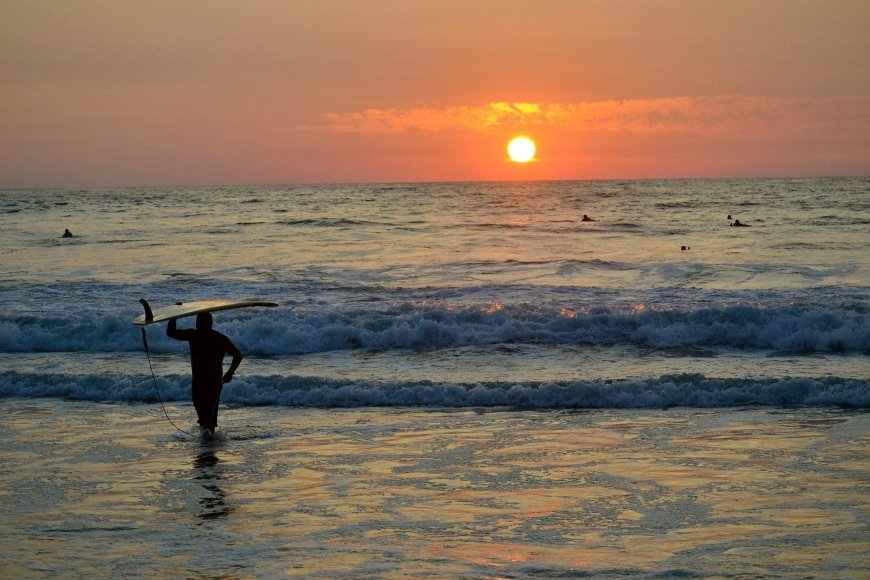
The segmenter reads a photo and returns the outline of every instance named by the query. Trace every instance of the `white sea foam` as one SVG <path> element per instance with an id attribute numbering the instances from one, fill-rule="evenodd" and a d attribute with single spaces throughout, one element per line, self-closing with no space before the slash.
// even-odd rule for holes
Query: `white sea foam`
<path id="1" fill-rule="evenodd" d="M 749 405 L 870 407 L 870 381 L 837 378 L 733 379 L 714 379 L 696 375 L 669 375 L 647 380 L 498 383 L 471 383 L 342 381 L 320 377 L 304 377 L 291 375 L 249 376 L 235 380 L 223 390 L 222 400 L 227 404 L 320 407 L 418 406 L 423 407 L 503 407 L 536 409 L 599 408 L 725 407 Z M 165 375 L 154 379 L 149 375 L 126 376 L 103 373 L 83 376 L 61 374 L 6 372 L 0 374 L 0 397 L 38 398 L 51 397 L 75 400 L 144 402 L 189 400 L 189 377 L 185 375 Z"/>
<path id="2" fill-rule="evenodd" d="M 852 308 L 731 306 L 687 311 L 646 309 L 631 311 L 600 307 L 581 311 L 570 309 L 552 310 L 528 304 L 466 307 L 452 307 L 446 304 L 421 306 L 406 303 L 379 310 L 358 310 L 343 312 L 299 313 L 291 309 L 277 309 L 266 314 L 248 314 L 241 318 L 231 316 L 219 325 L 245 352 L 264 355 L 286 355 L 360 348 L 373 349 L 427 349 L 498 344 L 502 343 L 563 345 L 580 344 L 611 345 L 628 344 L 651 348 L 681 348 L 690 347 L 819 352 L 870 353 L 870 316 Z M 141 333 L 120 315 L 76 313 L 66 316 L 0 315 L 0 352 L 120 352 L 142 350 Z M 148 328 L 149 343 L 154 353 L 179 351 L 179 344 L 166 338 L 163 325 Z"/>

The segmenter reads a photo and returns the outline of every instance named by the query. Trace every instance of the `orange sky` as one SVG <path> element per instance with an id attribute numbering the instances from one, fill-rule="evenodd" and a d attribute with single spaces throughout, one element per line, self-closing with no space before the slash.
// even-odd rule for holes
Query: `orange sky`
<path id="1" fill-rule="evenodd" d="M 0 187 L 393 181 L 840 175 L 870 175 L 870 0 L 246 0 L 0 0 Z M 538 160 L 522 165 L 508 161 L 505 148 L 511 135 L 526 133 L 538 142 Z"/>

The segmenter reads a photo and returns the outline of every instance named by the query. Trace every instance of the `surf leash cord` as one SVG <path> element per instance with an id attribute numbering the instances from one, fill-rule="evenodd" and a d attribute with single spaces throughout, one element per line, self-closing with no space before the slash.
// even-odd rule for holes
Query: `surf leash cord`
<path id="1" fill-rule="evenodd" d="M 166 418 L 173 427 L 180 432 L 192 438 L 196 438 L 195 436 L 183 430 L 176 425 L 169 416 L 165 408 L 163 400 L 157 384 L 150 357 L 149 347 L 148 347 L 146 330 L 144 324 L 141 329 L 144 348 L 145 350 L 152 379 L 153 384 L 159 400 L 161 407 Z"/>

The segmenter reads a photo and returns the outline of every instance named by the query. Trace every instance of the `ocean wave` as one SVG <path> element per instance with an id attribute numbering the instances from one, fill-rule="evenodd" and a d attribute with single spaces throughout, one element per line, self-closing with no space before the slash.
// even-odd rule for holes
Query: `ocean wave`
<path id="1" fill-rule="evenodd" d="M 546 383 L 472 383 L 342 381 L 316 377 L 286 376 L 247 376 L 236 379 L 224 388 L 222 400 L 225 404 L 245 406 L 273 405 L 277 406 L 337 408 L 358 407 L 423 407 L 446 408 L 503 407 L 522 409 L 592 409 L 693 407 L 702 408 L 746 406 L 828 406 L 858 408 L 870 408 L 870 389 L 867 381 L 829 377 L 821 378 L 712 379 L 698 374 L 664 376 L 647 380 L 550 382 Z M 45 397 L 104 402 L 157 402 L 159 395 L 164 401 L 189 402 L 189 377 L 185 375 L 158 376 L 155 385 L 150 375 L 129 376 L 113 374 L 82 375 L 0 372 L 0 397 L 35 398 Z"/>
<path id="2" fill-rule="evenodd" d="M 485 223 L 465 224 L 453 226 L 456 228 L 464 228 L 471 227 L 484 230 L 491 229 L 503 229 L 510 230 L 521 229 L 528 229 L 534 226 L 530 224 L 512 223 L 495 223 L 483 222 Z"/>
<path id="3" fill-rule="evenodd" d="M 344 218 L 308 218 L 304 219 L 282 220 L 275 222 L 276 225 L 289 226 L 335 227 L 370 226 L 394 226 L 403 225 L 394 223 L 352 219 Z"/>
<path id="4" fill-rule="evenodd" d="M 659 349 L 695 347 L 800 352 L 870 353 L 870 320 L 862 308 L 729 306 L 694 310 L 658 309 L 644 304 L 615 308 L 588 306 L 544 308 L 530 304 L 505 305 L 496 300 L 489 305 L 454 307 L 445 301 L 398 302 L 384 309 L 314 312 L 281 309 L 252 313 L 221 313 L 215 327 L 232 338 L 245 353 L 275 356 L 353 349 L 431 349 L 502 344 L 569 345 L 629 345 Z M 128 318 L 117 314 L 92 315 L 82 312 L 62 316 L 0 313 L 0 352 L 124 352 L 142 349 L 141 334 Z M 182 347 L 164 335 L 164 325 L 149 328 L 148 336 L 153 352 L 176 352 Z"/>

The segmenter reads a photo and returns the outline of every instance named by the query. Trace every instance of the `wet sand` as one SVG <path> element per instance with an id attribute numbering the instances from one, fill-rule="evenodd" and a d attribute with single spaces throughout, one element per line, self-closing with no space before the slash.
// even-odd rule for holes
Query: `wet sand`
<path id="1" fill-rule="evenodd" d="M 870 414 L 828 409 L 781 409 L 556 411 L 377 409 L 334 410 L 251 407 L 228 408 L 221 417 L 223 436 L 209 442 L 177 433 L 155 405 L 8 399 L 0 401 L 0 573 L 3 577 L 81 575 L 109 576 L 342 577 L 404 577 L 421 575 L 547 577 L 591 574 L 604 577 L 735 576 L 866 578 L 870 570 Z M 194 413 L 190 405 L 172 405 L 167 410 L 179 425 L 188 426 Z"/>

